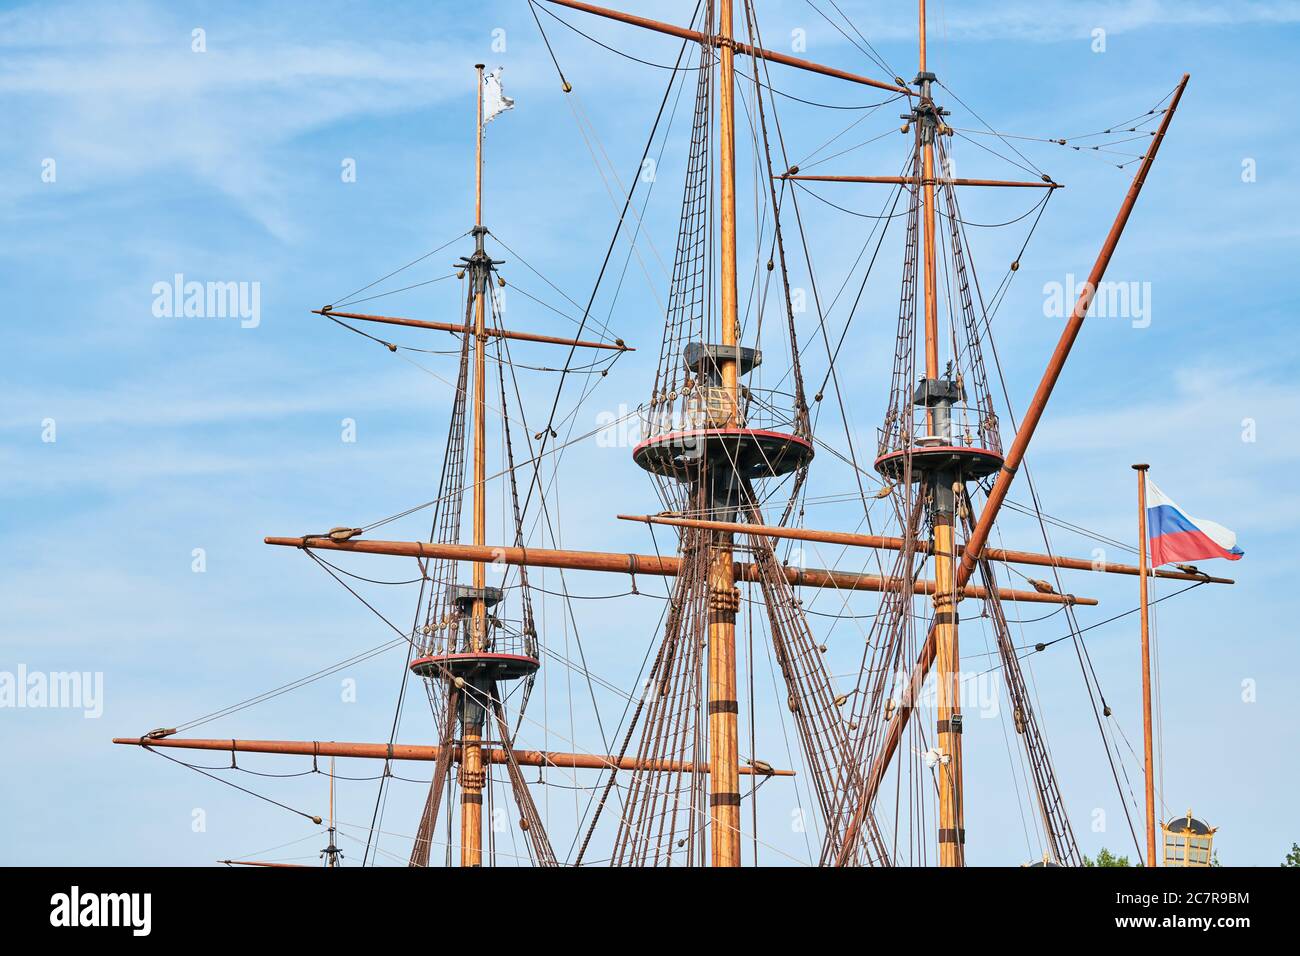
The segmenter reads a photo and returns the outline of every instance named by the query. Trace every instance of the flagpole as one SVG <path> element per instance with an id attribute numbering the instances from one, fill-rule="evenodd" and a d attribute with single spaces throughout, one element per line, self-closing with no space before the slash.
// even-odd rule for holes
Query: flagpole
<path id="1" fill-rule="evenodd" d="M 1146 866 L 1156 867 L 1156 853 L 1151 680 L 1148 602 L 1148 537 L 1146 509 L 1146 474 L 1149 464 L 1135 464 L 1131 467 L 1138 472 L 1138 506 L 1140 553 L 1139 562 L 1139 601 L 1140 605 L 1145 783 Z"/>
<path id="2" fill-rule="evenodd" d="M 482 156 L 483 134 L 483 72 L 486 64 L 475 64 L 478 79 L 477 88 L 476 158 L 476 226 L 482 226 Z"/>
<path id="3" fill-rule="evenodd" d="M 335 823 L 335 758 L 331 755 L 330 766 L 329 795 L 329 852 L 327 862 L 327 866 L 331 868 L 337 867 L 337 851 L 335 845 L 336 828 Z"/>

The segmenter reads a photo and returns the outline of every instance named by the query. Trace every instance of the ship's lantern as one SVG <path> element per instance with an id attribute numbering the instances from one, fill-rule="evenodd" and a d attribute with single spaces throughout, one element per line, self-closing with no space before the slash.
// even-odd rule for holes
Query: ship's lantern
<path id="1" fill-rule="evenodd" d="M 1164 838 L 1164 866 L 1207 867 L 1212 866 L 1213 854 L 1213 836 L 1217 829 L 1193 817 L 1190 808 L 1185 815 L 1173 819 L 1162 827 Z"/>

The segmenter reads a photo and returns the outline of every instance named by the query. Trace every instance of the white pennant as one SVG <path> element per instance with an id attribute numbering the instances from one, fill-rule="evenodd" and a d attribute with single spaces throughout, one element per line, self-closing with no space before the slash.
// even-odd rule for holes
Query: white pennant
<path id="1" fill-rule="evenodd" d="M 483 94 L 484 124 L 488 123 L 499 114 L 514 108 L 514 100 L 504 94 L 502 86 L 501 77 L 504 67 L 499 67 L 494 71 L 489 72 L 484 75 L 483 86 Z"/>

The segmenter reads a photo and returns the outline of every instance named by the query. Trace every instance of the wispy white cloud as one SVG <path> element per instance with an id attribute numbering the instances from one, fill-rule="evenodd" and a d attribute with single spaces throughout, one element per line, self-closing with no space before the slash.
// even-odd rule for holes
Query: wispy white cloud
<path id="1" fill-rule="evenodd" d="M 464 85 L 448 83 L 454 49 L 448 40 L 323 40 L 314 44 L 285 31 L 207 27 L 206 52 L 192 51 L 191 25 L 162 8 L 138 4 L 124 8 L 91 5 L 31 6 L 8 12 L 0 21 L 0 44 L 6 51 L 0 70 L 0 94 L 15 106 L 12 121 L 22 129 L 22 141 L 59 163 L 61 188 L 84 191 L 178 167 L 223 192 L 277 239 L 293 239 L 299 226 L 286 212 L 282 194 L 294 183 L 285 149 L 298 136 L 353 117 L 424 107 Z M 41 187 L 35 164 L 31 179 L 8 178 L 11 199 Z M 16 143 L 11 137 L 8 151 L 13 159 Z"/>

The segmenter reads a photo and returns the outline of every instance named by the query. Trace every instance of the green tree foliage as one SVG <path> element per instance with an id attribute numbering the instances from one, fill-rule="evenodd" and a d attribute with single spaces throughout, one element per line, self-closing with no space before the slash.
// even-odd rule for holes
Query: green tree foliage
<path id="1" fill-rule="evenodd" d="M 1107 849 L 1103 847 L 1098 853 L 1095 859 L 1084 856 L 1082 864 L 1086 867 L 1129 867 L 1133 865 L 1127 856 L 1117 856 Z"/>

